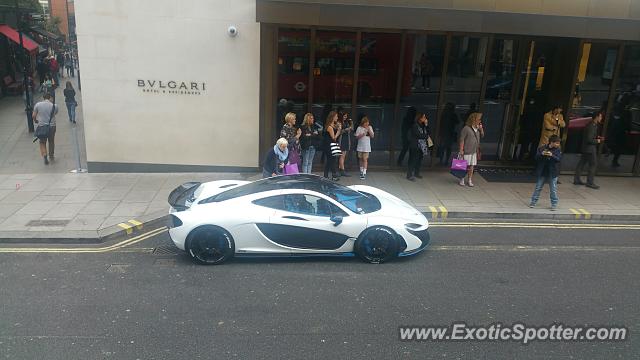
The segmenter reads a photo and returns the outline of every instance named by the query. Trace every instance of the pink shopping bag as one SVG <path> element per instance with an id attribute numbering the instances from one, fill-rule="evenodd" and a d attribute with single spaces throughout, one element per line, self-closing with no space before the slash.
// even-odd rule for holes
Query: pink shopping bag
<path id="1" fill-rule="evenodd" d="M 284 174 L 288 175 L 297 174 L 299 173 L 299 171 L 297 163 L 290 163 L 284 166 Z"/>
<path id="2" fill-rule="evenodd" d="M 462 159 L 453 159 L 452 162 L 450 173 L 454 176 L 459 179 L 461 179 L 465 177 L 467 172 L 467 166 L 468 164 L 466 160 Z"/>

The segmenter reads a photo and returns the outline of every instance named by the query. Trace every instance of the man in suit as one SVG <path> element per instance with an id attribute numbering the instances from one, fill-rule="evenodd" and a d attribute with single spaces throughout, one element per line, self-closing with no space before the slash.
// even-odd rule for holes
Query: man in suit
<path id="1" fill-rule="evenodd" d="M 603 112 L 598 112 L 592 116 L 592 121 L 585 127 L 583 137 L 581 152 L 582 154 L 575 171 L 574 180 L 574 185 L 585 185 L 581 179 L 581 174 L 584 166 L 588 164 L 588 173 L 586 186 L 593 189 L 597 189 L 600 187 L 594 183 L 594 178 L 597 166 L 597 146 L 603 142 L 604 138 L 598 135 L 598 127 L 603 118 Z"/>

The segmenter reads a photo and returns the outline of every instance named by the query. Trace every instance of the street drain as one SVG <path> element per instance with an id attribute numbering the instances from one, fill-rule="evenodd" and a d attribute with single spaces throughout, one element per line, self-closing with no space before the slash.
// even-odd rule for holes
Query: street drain
<path id="1" fill-rule="evenodd" d="M 180 251 L 176 246 L 172 245 L 162 245 L 157 247 L 153 250 L 153 254 L 156 255 L 177 255 L 181 252 Z"/>

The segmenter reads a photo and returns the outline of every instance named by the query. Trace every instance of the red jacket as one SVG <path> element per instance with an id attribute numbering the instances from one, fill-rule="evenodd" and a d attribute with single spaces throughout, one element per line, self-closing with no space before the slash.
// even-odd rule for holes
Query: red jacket
<path id="1" fill-rule="evenodd" d="M 59 66 L 57 60 L 56 62 L 55 58 L 51 58 L 49 64 L 51 71 L 55 71 L 59 70 Z"/>

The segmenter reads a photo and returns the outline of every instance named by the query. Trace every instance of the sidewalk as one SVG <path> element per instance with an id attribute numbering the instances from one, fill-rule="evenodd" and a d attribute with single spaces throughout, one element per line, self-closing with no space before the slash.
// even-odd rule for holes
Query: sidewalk
<path id="1" fill-rule="evenodd" d="M 223 179 L 257 180 L 260 174 L 217 173 L 170 174 L 44 174 L 0 175 L 0 242 L 15 241 L 23 239 L 97 239 L 125 230 L 117 224 L 133 224 L 144 223 L 163 217 L 168 211 L 167 196 L 172 189 L 187 181 L 209 181 Z M 578 212 L 580 220 L 605 220 L 640 221 L 640 178 L 599 178 L 600 191 L 572 185 L 569 175 L 561 177 L 563 184 L 559 186 L 560 206 L 557 212 L 549 211 L 548 188 L 543 193 L 537 208 L 531 210 L 527 207 L 534 184 L 489 183 L 477 175 L 474 188 L 460 187 L 452 176 L 445 172 L 424 172 L 425 177 L 415 183 L 407 181 L 400 172 L 372 172 L 364 183 L 354 176 L 340 180 L 345 185 L 363 183 L 383 189 L 412 204 L 431 218 L 492 218 L 562 220 L 575 220 Z"/>
<path id="2" fill-rule="evenodd" d="M 77 77 L 73 78 L 64 77 L 60 79 L 63 85 L 56 89 L 56 104 L 60 106 L 59 112 L 56 117 L 57 130 L 55 140 L 55 153 L 56 161 L 45 167 L 39 152 L 38 142 L 33 143 L 33 134 L 28 132 L 26 116 L 24 109 L 24 101 L 22 96 L 8 96 L 0 99 L 0 174 L 61 173 L 66 173 L 77 167 L 72 139 L 71 124 L 68 120 L 68 113 L 64 102 L 63 89 L 66 81 L 71 81 L 76 91 L 76 99 L 79 104 L 76 113 L 77 128 L 81 154 L 81 163 L 86 168 L 86 161 L 84 131 L 84 120 L 82 114 L 82 97 L 77 85 Z M 34 104 L 43 100 L 42 93 L 36 90 L 34 97 Z"/>

